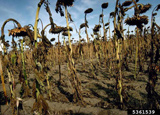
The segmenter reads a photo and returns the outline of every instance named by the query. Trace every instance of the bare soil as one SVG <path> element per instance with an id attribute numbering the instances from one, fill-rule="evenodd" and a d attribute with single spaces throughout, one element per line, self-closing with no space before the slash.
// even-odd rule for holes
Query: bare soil
<path id="1" fill-rule="evenodd" d="M 95 68 L 95 73 L 96 77 L 91 74 L 91 70 L 89 67 L 90 63 L 87 60 L 85 66 L 86 64 L 85 71 L 81 63 L 77 63 L 76 65 L 78 77 L 79 77 L 81 81 L 82 91 L 84 99 L 87 104 L 86 106 L 82 106 L 76 103 L 70 102 L 72 101 L 69 97 L 70 94 L 72 94 L 72 87 L 70 81 L 69 81 L 67 65 L 65 63 L 61 65 L 62 78 L 62 82 L 61 86 L 58 87 L 59 74 L 58 73 L 58 65 L 53 67 L 51 65 L 49 75 L 49 79 L 51 86 L 53 99 L 51 100 L 48 99 L 47 91 L 43 91 L 43 95 L 48 104 L 50 109 L 49 111 L 51 115 L 107 115 L 127 115 L 127 109 L 147 109 L 147 94 L 146 90 L 145 90 L 148 79 L 148 73 L 144 73 L 147 68 L 145 65 L 144 72 L 139 72 L 139 73 L 136 80 L 133 79 L 134 71 L 134 65 L 133 63 L 129 63 L 129 71 L 123 71 L 123 86 L 126 87 L 126 92 L 128 95 L 128 101 L 125 105 L 124 109 L 122 110 L 118 109 L 118 104 L 117 102 L 118 94 L 115 87 L 116 83 L 115 78 L 110 76 L 105 67 L 101 66 L 99 66 L 95 63 L 94 62 Z M 19 109 L 19 114 L 17 115 L 31 115 L 36 114 L 31 111 L 34 103 L 35 99 L 31 97 L 24 98 L 20 96 L 21 86 L 18 79 L 18 76 L 19 75 L 15 76 L 16 90 L 15 88 L 16 93 L 16 97 L 20 97 L 22 98 L 22 105 L 23 109 Z M 1 105 L 1 114 L 4 115 L 11 115 L 12 111 L 12 109 L 10 103 L 8 105 L 2 104 Z M 34 79 L 34 72 L 33 74 L 31 70 L 28 75 L 28 79 L 30 84 L 30 88 L 32 88 L 32 84 Z M 158 75 L 158 81 L 156 87 L 156 91 L 160 96 L 160 75 Z M 10 92 L 9 87 L 8 78 L 5 78 L 6 87 L 7 91 L 8 98 L 10 98 Z M 4 101 L 2 85 L 0 83 L 0 90 L 1 102 L 3 102 Z M 45 86 L 47 90 L 47 83 L 46 82 Z"/>

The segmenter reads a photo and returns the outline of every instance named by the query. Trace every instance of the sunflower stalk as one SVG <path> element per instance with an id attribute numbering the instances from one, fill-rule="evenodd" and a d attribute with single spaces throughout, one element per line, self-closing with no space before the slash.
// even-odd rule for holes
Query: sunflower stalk
<path id="1" fill-rule="evenodd" d="M 22 64 L 23 68 L 22 66 L 24 78 L 26 86 L 28 87 L 28 82 L 27 77 L 25 64 L 24 55 L 23 42 L 23 38 L 21 41 L 21 52 Z"/>
<path id="2" fill-rule="evenodd" d="M 139 42 L 138 44 L 139 38 L 139 32 L 138 31 L 139 29 L 137 27 L 136 32 L 136 36 L 137 34 L 136 39 L 136 49 L 135 62 L 135 68 L 134 79 L 138 78 L 137 77 L 137 66 L 138 56 L 138 52 L 139 46 L 138 48 L 139 44 L 138 46 Z"/>
<path id="3" fill-rule="evenodd" d="M 45 1 L 46 0 L 40 0 L 39 4 L 38 2 L 38 7 L 37 8 L 35 21 L 34 28 L 34 34 L 35 46 L 36 52 L 34 53 L 37 53 L 37 39 L 38 33 L 37 28 L 38 24 L 39 16 L 40 9 L 42 5 Z M 38 82 L 36 78 L 36 97 L 35 95 L 36 99 L 36 103 L 35 101 L 36 104 L 39 100 L 40 95 L 40 91 L 41 91 L 39 82 Z M 37 66 L 37 59 L 35 59 L 35 63 Z M 40 111 L 39 109 L 38 114 L 40 115 Z M 33 107 L 34 109 L 34 106 Z"/>
<path id="4" fill-rule="evenodd" d="M 60 34 L 58 34 L 58 59 L 59 71 L 59 82 L 60 84 L 62 79 L 61 76 L 61 55 L 60 42 L 59 38 Z"/>
<path id="5" fill-rule="evenodd" d="M 76 102 L 80 101 L 82 105 L 83 104 L 84 105 L 85 104 L 83 99 L 82 94 L 80 87 L 81 87 L 80 81 L 77 75 L 76 74 L 76 70 L 74 65 L 74 61 L 72 57 L 72 47 L 70 37 L 69 25 L 68 18 L 68 14 L 67 7 L 65 4 L 65 16 L 67 25 L 68 33 L 68 38 L 70 51 L 67 53 L 68 57 L 68 63 L 71 77 L 73 81 L 71 81 L 71 83 L 74 89 L 73 101 Z"/>
<path id="6" fill-rule="evenodd" d="M 1 56 L 0 58 L 0 72 L 2 84 L 3 89 L 5 98 L 6 105 L 8 105 L 8 101 L 7 96 L 5 85 L 3 73 L 2 66 Z"/>
<path id="7" fill-rule="evenodd" d="M 52 98 L 51 91 L 51 87 L 49 81 L 49 76 L 47 72 L 46 77 L 46 78 L 48 89 L 48 93 L 50 101 Z"/>

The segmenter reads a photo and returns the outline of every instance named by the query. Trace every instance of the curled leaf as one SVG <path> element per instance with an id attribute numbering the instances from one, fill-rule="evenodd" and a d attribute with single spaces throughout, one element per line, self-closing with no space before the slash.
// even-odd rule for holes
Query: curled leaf
<path id="1" fill-rule="evenodd" d="M 55 41 L 55 38 L 51 38 L 50 42 L 51 40 L 51 42 Z"/>
<path id="2" fill-rule="evenodd" d="M 109 22 L 104 25 L 106 26 L 110 25 L 109 24 Z"/>

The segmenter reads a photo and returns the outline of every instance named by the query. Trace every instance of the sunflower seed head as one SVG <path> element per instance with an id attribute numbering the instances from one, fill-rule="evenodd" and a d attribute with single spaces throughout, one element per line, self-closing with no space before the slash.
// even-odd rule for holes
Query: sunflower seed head
<path id="1" fill-rule="evenodd" d="M 73 6 L 73 4 L 74 0 L 57 0 L 56 7 L 58 5 L 69 6 Z"/>
<path id="2" fill-rule="evenodd" d="M 89 8 L 83 12 L 86 14 L 90 13 L 94 10 L 92 8 Z"/>
<path id="3" fill-rule="evenodd" d="M 159 3 L 156 9 L 157 12 L 160 8 L 160 5 Z"/>
<path id="4" fill-rule="evenodd" d="M 98 32 L 101 27 L 100 23 L 99 25 L 95 25 L 94 29 L 93 30 L 94 32 Z"/>
<path id="5" fill-rule="evenodd" d="M 126 1 L 122 3 L 122 6 L 128 6 L 132 4 L 132 1 Z"/>
<path id="6" fill-rule="evenodd" d="M 104 3 L 100 6 L 104 9 L 106 9 L 108 6 L 108 1 L 107 3 Z"/>
<path id="7" fill-rule="evenodd" d="M 14 36 L 18 37 L 16 36 L 27 36 L 28 35 L 27 32 L 27 28 L 26 27 L 23 27 L 19 28 L 15 28 L 7 31 L 9 31 L 9 37 L 10 35 L 14 37 Z"/>
<path id="8" fill-rule="evenodd" d="M 112 11 L 110 14 L 110 17 L 114 17 L 115 15 L 114 11 L 113 13 Z"/>
<path id="9" fill-rule="evenodd" d="M 56 26 L 56 27 L 50 29 L 49 32 L 49 33 L 56 34 L 57 34 L 63 31 L 64 28 L 60 26 Z"/>
<path id="10" fill-rule="evenodd" d="M 151 4 L 147 4 L 147 5 L 142 6 L 144 7 L 139 7 L 140 13 L 145 13 L 147 11 L 151 8 Z"/>
<path id="11" fill-rule="evenodd" d="M 61 34 L 64 36 L 68 36 L 68 31 L 65 31 Z M 71 32 L 70 35 L 71 37 Z"/>
<path id="12" fill-rule="evenodd" d="M 138 25 L 147 24 L 148 22 L 148 16 L 142 15 L 144 16 L 135 17 L 137 16 L 135 16 L 131 18 L 127 18 L 125 21 L 126 24 L 131 25 Z"/>

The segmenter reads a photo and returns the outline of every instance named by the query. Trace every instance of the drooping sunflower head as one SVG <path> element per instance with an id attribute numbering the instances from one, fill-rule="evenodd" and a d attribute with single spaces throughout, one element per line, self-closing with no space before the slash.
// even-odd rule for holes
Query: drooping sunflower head
<path id="1" fill-rule="evenodd" d="M 49 32 L 49 33 L 56 34 L 57 34 L 63 31 L 64 27 L 58 26 L 55 27 L 50 29 Z"/>
<path id="2" fill-rule="evenodd" d="M 132 4 L 132 1 L 126 1 L 122 3 L 122 6 L 128 6 Z"/>
<path id="3" fill-rule="evenodd" d="M 62 35 L 64 36 L 68 36 L 68 31 L 63 31 Z M 71 32 L 70 35 L 71 36 L 72 36 Z"/>
<path id="4" fill-rule="evenodd" d="M 104 9 L 106 9 L 108 6 L 108 1 L 107 3 L 104 3 L 100 6 Z"/>
<path id="5" fill-rule="evenodd" d="M 157 12 L 160 8 L 160 4 L 158 4 L 156 10 Z"/>
<path id="6" fill-rule="evenodd" d="M 58 13 L 59 12 L 61 16 L 64 16 L 64 13 L 62 9 L 62 6 L 66 6 L 70 7 L 74 5 L 73 4 L 74 0 L 57 0 L 55 11 Z"/>
<path id="7" fill-rule="evenodd" d="M 73 4 L 74 0 L 57 0 L 56 7 L 58 5 L 69 6 L 73 6 Z"/>
<path id="8" fill-rule="evenodd" d="M 84 28 L 85 27 L 89 28 L 87 23 L 83 23 L 80 25 L 80 29 Z"/>
<path id="9" fill-rule="evenodd" d="M 22 36 L 20 37 L 25 36 L 29 35 L 27 33 L 27 27 L 17 27 L 15 28 L 7 31 L 9 31 L 9 37 L 10 35 L 14 37 L 20 36 L 18 37 Z"/>
<path id="10" fill-rule="evenodd" d="M 64 26 L 63 31 L 68 31 L 67 27 L 65 27 Z M 73 31 L 73 28 L 71 27 L 69 27 L 69 31 Z"/>
<path id="11" fill-rule="evenodd" d="M 114 11 L 113 13 L 112 11 L 110 14 L 110 18 L 111 16 L 113 18 L 115 15 Z"/>
<path id="12" fill-rule="evenodd" d="M 87 14 L 92 12 L 94 10 L 91 8 L 89 8 L 85 10 L 84 13 Z"/>
<path id="13" fill-rule="evenodd" d="M 98 32 L 101 27 L 100 23 L 99 25 L 95 25 L 94 29 L 93 30 L 94 32 Z"/>
<path id="14" fill-rule="evenodd" d="M 146 24 L 144 25 L 148 24 L 148 16 L 142 15 L 144 16 L 137 16 L 139 17 L 134 16 L 131 18 L 127 18 L 125 21 L 126 24 L 131 25 L 138 25 L 136 26 L 144 24 Z"/>
<path id="15" fill-rule="evenodd" d="M 141 6 L 139 7 L 140 13 L 144 13 L 150 9 L 151 8 L 151 4 L 147 4 L 142 7 Z"/>

